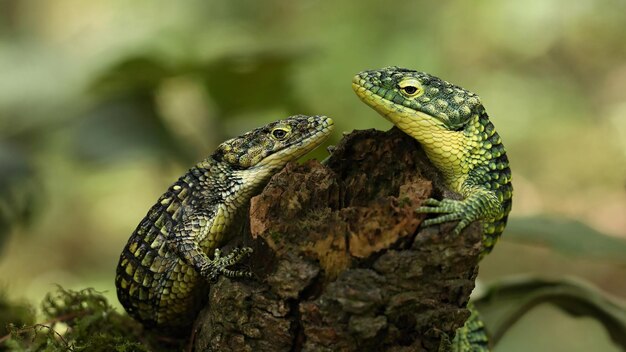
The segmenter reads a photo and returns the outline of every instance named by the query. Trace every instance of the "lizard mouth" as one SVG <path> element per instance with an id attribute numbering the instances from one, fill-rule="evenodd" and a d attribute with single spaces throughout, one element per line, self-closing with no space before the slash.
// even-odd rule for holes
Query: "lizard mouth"
<path id="1" fill-rule="evenodd" d="M 357 96 L 366 104 L 383 116 L 384 118 L 393 123 L 402 129 L 411 129 L 413 124 L 418 120 L 429 125 L 438 126 L 445 129 L 445 124 L 439 119 L 427 113 L 413 109 L 388 99 L 384 96 L 388 89 L 369 82 L 370 77 L 365 70 L 353 77 L 352 83 L 352 87 Z"/>
<path id="2" fill-rule="evenodd" d="M 360 73 L 353 77 L 352 83 L 352 87 L 357 96 L 367 105 L 378 112 L 389 121 L 396 124 L 398 116 L 403 116 L 406 114 L 397 114 L 404 109 L 407 114 L 410 113 L 409 109 L 392 101 L 386 99 L 382 96 L 377 94 L 382 88 L 375 85 L 369 82 L 363 77 L 366 73 Z"/>
<path id="3" fill-rule="evenodd" d="M 311 151 L 320 145 L 331 133 L 334 127 L 334 122 L 331 118 L 324 116 L 312 116 L 308 118 L 309 128 L 308 136 L 307 136 L 277 152 L 267 157 L 254 166 L 255 168 L 276 167 L 281 167 L 289 161 L 291 160 L 295 160 Z"/>
<path id="4" fill-rule="evenodd" d="M 316 120 L 315 131 L 312 132 L 310 136 L 304 139 L 297 144 L 307 147 L 303 148 L 300 156 L 305 154 L 315 148 L 325 140 L 329 136 L 332 131 L 334 127 L 334 121 L 330 118 L 326 116 L 313 116 Z"/>
<path id="5" fill-rule="evenodd" d="M 356 75 L 355 75 L 352 80 L 352 87 L 356 94 L 360 97 L 364 94 L 365 94 L 365 91 L 371 90 L 371 88 L 375 86 L 371 83 L 370 83 L 363 77 L 364 73 L 360 73 Z"/>

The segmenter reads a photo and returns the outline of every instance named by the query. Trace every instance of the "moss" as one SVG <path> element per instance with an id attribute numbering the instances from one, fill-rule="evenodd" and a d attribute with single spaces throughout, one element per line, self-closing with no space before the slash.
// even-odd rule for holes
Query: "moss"
<path id="1" fill-rule="evenodd" d="M 13 324 L 15 326 L 24 326 L 33 324 L 35 320 L 35 308 L 24 302 L 10 302 L 5 295 L 4 291 L 0 291 L 0 337 L 9 334 L 9 324 Z"/>
<path id="2" fill-rule="evenodd" d="M 271 237 L 273 241 L 278 242 L 280 241 L 283 235 L 279 232 L 276 232 L 274 231 L 270 233 L 270 237 Z"/>
<path id="3" fill-rule="evenodd" d="M 152 346 L 148 348 L 145 344 L 150 342 L 150 337 L 146 336 L 141 326 L 124 314 L 120 314 L 112 307 L 101 293 L 90 288 L 78 291 L 66 290 L 59 286 L 56 291 L 48 293 L 43 300 L 41 307 L 45 322 L 32 325 L 32 321 L 21 320 L 14 320 L 9 326 L 9 334 L 1 339 L 0 350 L 23 351 L 142 351 L 155 350 Z"/>

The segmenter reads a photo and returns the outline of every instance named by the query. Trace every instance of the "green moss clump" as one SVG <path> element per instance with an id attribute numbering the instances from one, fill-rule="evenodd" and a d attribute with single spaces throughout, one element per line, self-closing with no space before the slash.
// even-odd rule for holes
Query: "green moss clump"
<path id="1" fill-rule="evenodd" d="M 35 309 L 26 303 L 18 302 L 10 302 L 3 291 L 0 290 L 0 337 L 7 335 L 9 332 L 9 325 L 12 324 L 16 326 L 24 326 L 33 324 L 35 320 Z"/>
<path id="2" fill-rule="evenodd" d="M 109 351 L 125 352 L 132 351 L 149 351 L 141 341 L 143 332 L 142 327 L 127 316 L 116 312 L 103 295 L 91 288 L 78 291 L 66 290 L 58 286 L 56 291 L 48 293 L 41 304 L 45 322 L 32 325 L 32 321 L 22 320 L 16 320 L 9 324 L 9 335 L 0 338 L 0 350 L 19 351 Z"/>

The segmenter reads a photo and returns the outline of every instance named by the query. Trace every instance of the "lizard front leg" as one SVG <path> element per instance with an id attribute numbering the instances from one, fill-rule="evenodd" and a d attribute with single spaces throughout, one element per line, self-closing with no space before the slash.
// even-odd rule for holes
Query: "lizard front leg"
<path id="1" fill-rule="evenodd" d="M 219 241 L 209 241 L 213 244 L 207 248 L 202 248 L 200 242 L 207 236 L 215 236 L 218 234 L 210 232 L 211 226 L 215 219 L 204 212 L 194 212 L 189 215 L 183 217 L 183 221 L 177 225 L 172 233 L 173 236 L 169 242 L 173 251 L 189 265 L 193 267 L 202 277 L 209 281 L 215 281 L 221 274 L 230 277 L 252 277 L 251 272 L 228 269 L 238 263 L 253 251 L 251 247 L 235 248 L 228 254 L 224 256 L 219 247 Z M 214 252 L 212 260 L 206 253 L 212 251 Z"/>
<path id="2" fill-rule="evenodd" d="M 416 213 L 432 213 L 443 214 L 434 218 L 428 219 L 423 222 L 423 226 L 430 226 L 451 221 L 459 221 L 453 232 L 457 235 L 472 222 L 476 220 L 489 220 L 493 219 L 502 213 L 502 205 L 495 192 L 476 187 L 467 192 L 469 195 L 463 200 L 459 200 L 447 199 L 439 200 L 431 198 L 426 200 L 421 207 L 416 209 Z"/>

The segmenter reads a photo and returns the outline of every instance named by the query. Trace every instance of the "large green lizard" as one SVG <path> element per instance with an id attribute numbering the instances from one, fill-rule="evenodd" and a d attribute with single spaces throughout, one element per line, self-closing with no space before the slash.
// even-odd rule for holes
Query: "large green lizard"
<path id="1" fill-rule="evenodd" d="M 429 199 L 416 211 L 420 213 L 434 213 L 439 215 L 423 222 L 423 226 L 428 226 L 450 221 L 459 221 L 454 231 L 457 235 L 473 221 L 482 220 L 484 225 L 483 246 L 481 257 L 490 252 L 504 229 L 511 209 L 512 189 L 509 162 L 502 142 L 477 95 L 429 74 L 397 67 L 389 67 L 381 69 L 361 72 L 353 78 L 352 86 L 359 98 L 403 131 L 418 141 L 431 161 L 440 171 L 447 186 L 463 196 L 464 200 L 442 199 Z M 481 351 L 488 350 L 484 326 L 471 306 L 472 315 L 466 325 L 458 330 L 451 348 L 456 351 Z"/>

